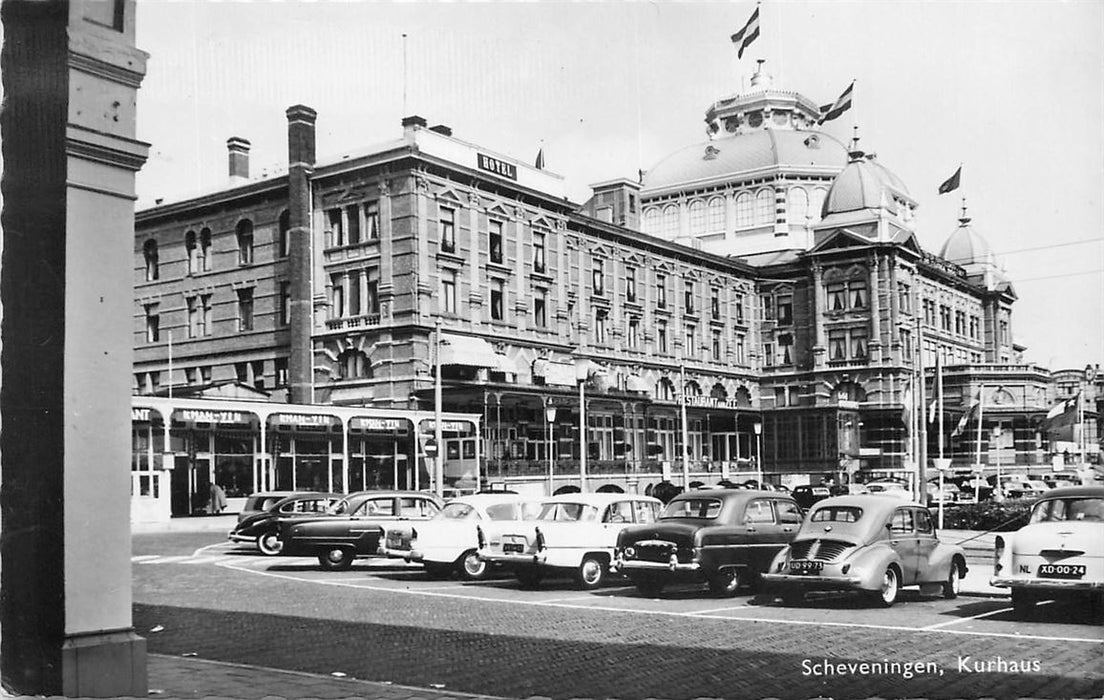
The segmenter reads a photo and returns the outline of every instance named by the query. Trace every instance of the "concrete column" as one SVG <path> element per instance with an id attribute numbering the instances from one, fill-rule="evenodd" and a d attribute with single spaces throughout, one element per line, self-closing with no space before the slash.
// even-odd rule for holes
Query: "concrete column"
<path id="1" fill-rule="evenodd" d="M 149 145 L 135 140 L 136 97 L 148 56 L 134 46 L 134 2 L 95 2 L 4 2 L 1 7 L 4 35 L 2 62 L 5 96 L 0 132 L 4 147 L 3 255 L 0 279 L 0 424 L 0 512 L 0 628 L 0 671 L 5 689 L 18 695 L 147 696 L 146 642 L 134 633 L 131 616 L 130 544 L 130 455 L 134 254 L 134 174 L 145 162 Z"/>
<path id="2" fill-rule="evenodd" d="M 823 286 L 823 269 L 820 263 L 814 262 L 812 266 L 813 282 L 810 294 L 814 323 L 813 347 L 814 361 L 814 369 L 821 369 L 825 368 L 826 354 L 824 320 L 825 302 L 824 304 L 825 294 Z"/>
<path id="3" fill-rule="evenodd" d="M 870 308 L 870 338 L 868 348 L 868 361 L 881 363 L 884 358 L 883 345 L 881 335 L 881 279 L 880 268 L 882 264 L 882 256 L 876 253 L 868 258 L 869 273 L 868 278 L 868 289 Z"/>
<path id="4" fill-rule="evenodd" d="M 292 403 L 308 404 L 313 402 L 312 320 L 313 312 L 311 277 L 311 224 L 312 206 L 310 188 L 310 180 L 315 162 L 315 125 L 317 113 L 305 105 L 295 105 L 286 110 L 288 123 L 289 203 L 290 336 L 289 373 L 290 397 Z"/>

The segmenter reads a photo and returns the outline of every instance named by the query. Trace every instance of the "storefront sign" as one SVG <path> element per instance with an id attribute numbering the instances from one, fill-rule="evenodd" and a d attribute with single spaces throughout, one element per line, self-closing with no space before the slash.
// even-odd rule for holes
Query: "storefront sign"
<path id="1" fill-rule="evenodd" d="M 151 419 L 151 409 L 132 407 L 132 422 L 149 422 Z"/>
<path id="2" fill-rule="evenodd" d="M 275 414 L 273 417 L 275 422 L 281 424 L 301 426 L 330 426 L 334 420 L 333 417 L 324 415 L 298 414 Z"/>
<path id="3" fill-rule="evenodd" d="M 481 153 L 477 155 L 479 168 L 507 178 L 513 180 L 517 181 L 517 173 L 516 166 L 510 163 L 504 162 Z"/>
<path id="4" fill-rule="evenodd" d="M 466 433 L 471 430 L 471 424 L 467 422 L 457 421 L 442 421 L 442 432 L 449 432 Z M 421 422 L 423 432 L 430 433 L 435 432 L 435 421 L 431 420 Z"/>
<path id="5" fill-rule="evenodd" d="M 187 409 L 181 411 L 181 418 L 186 421 L 213 423 L 244 423 L 248 422 L 243 413 L 232 411 L 222 411 L 200 410 Z"/>
<path id="6" fill-rule="evenodd" d="M 363 418 L 353 418 L 350 422 L 350 428 L 354 430 L 371 431 L 384 431 L 388 432 L 402 430 L 406 425 L 406 421 L 399 419 Z"/>
<path id="7" fill-rule="evenodd" d="M 689 407 L 718 408 L 736 409 L 740 407 L 736 398 L 720 399 L 712 396 L 696 395 L 682 395 L 681 400 Z"/>

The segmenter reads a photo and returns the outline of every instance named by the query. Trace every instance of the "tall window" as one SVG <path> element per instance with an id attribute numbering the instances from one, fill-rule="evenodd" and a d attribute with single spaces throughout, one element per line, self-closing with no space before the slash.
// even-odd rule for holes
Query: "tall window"
<path id="1" fill-rule="evenodd" d="M 696 327 L 691 324 L 685 327 L 685 341 L 684 354 L 689 357 L 697 357 L 698 353 L 698 347 L 696 335 Z"/>
<path id="2" fill-rule="evenodd" d="M 659 274 L 656 276 L 657 296 L 657 301 L 656 303 L 658 308 L 666 308 L 667 304 L 667 279 L 665 275 Z"/>
<path id="3" fill-rule="evenodd" d="M 782 365 L 792 365 L 793 335 L 789 333 L 781 333 L 778 338 L 779 358 Z"/>
<path id="4" fill-rule="evenodd" d="M 379 205 L 377 201 L 374 200 L 364 203 L 365 227 L 365 240 L 378 240 L 380 236 Z"/>
<path id="5" fill-rule="evenodd" d="M 446 313 L 451 313 L 455 314 L 457 312 L 456 275 L 455 271 L 441 271 L 442 310 Z"/>
<path id="6" fill-rule="evenodd" d="M 903 359 L 911 360 L 913 353 L 911 330 L 906 329 L 900 329 L 899 333 Z"/>
<path id="7" fill-rule="evenodd" d="M 596 344 L 605 344 L 607 341 L 607 330 L 608 310 L 599 308 L 595 310 L 595 317 L 593 338 Z"/>
<path id="8" fill-rule="evenodd" d="M 775 216 L 775 195 L 772 189 L 763 188 L 756 193 L 755 204 L 755 225 L 763 225 L 773 223 Z"/>
<path id="9" fill-rule="evenodd" d="M 278 387 L 283 387 L 288 385 L 289 372 L 288 369 L 288 358 L 276 358 L 274 362 L 275 378 L 275 385 Z"/>
<path id="10" fill-rule="evenodd" d="M 333 247 L 345 246 L 345 231 L 343 214 L 341 208 L 334 208 L 327 211 L 327 215 L 330 231 L 330 246 Z"/>
<path id="11" fill-rule="evenodd" d="M 851 348 L 851 358 L 860 360 L 867 358 L 867 331 L 864 329 L 852 329 L 850 332 Z"/>
<path id="12" fill-rule="evenodd" d="M 199 238 L 199 271 L 204 272 L 211 271 L 213 262 L 212 245 L 212 234 L 209 228 L 206 227 L 201 230 Z"/>
<path id="13" fill-rule="evenodd" d="M 627 344 L 630 349 L 637 349 L 639 346 L 639 318 L 634 316 L 629 319 L 628 327 Z"/>
<path id="14" fill-rule="evenodd" d="M 707 207 L 706 224 L 706 230 L 709 232 L 720 232 L 725 230 L 725 203 L 723 197 L 714 197 L 709 200 Z"/>
<path id="15" fill-rule="evenodd" d="M 695 313 L 695 305 L 694 301 L 695 297 L 694 291 L 694 282 L 686 280 L 684 284 L 684 303 L 685 313 L 691 314 Z"/>
<path id="16" fill-rule="evenodd" d="M 378 287 L 378 279 L 371 279 L 371 273 L 366 272 L 366 286 L 365 313 L 374 314 L 378 314 L 380 310 L 379 304 Z"/>
<path id="17" fill-rule="evenodd" d="M 763 317 L 764 320 L 775 320 L 775 315 L 774 300 L 772 295 L 768 294 L 765 294 L 760 297 L 761 301 Z"/>
<path id="18" fill-rule="evenodd" d="M 736 197 L 736 228 L 747 228 L 754 225 L 754 201 L 752 195 L 748 193 L 742 193 Z"/>
<path id="19" fill-rule="evenodd" d="M 331 318 L 340 318 L 345 316 L 347 311 L 345 294 L 344 277 L 342 274 L 334 274 L 331 278 L 331 301 L 330 305 L 331 313 Z"/>
<path id="20" fill-rule="evenodd" d="M 851 280 L 848 284 L 848 288 L 850 296 L 850 306 L 854 309 L 862 309 L 867 307 L 867 286 L 865 281 L 861 280 Z"/>
<path id="21" fill-rule="evenodd" d="M 829 332 L 829 346 L 828 351 L 830 361 L 841 361 L 847 359 L 847 339 L 845 331 L 833 330 Z"/>
<path id="22" fill-rule="evenodd" d="M 715 329 L 712 330 L 711 349 L 711 356 L 713 361 L 721 361 L 721 334 L 720 330 Z"/>
<path id="23" fill-rule="evenodd" d="M 245 331 L 252 330 L 254 326 L 254 309 L 253 288 L 237 289 L 238 303 L 238 323 L 239 331 Z"/>
<path id="24" fill-rule="evenodd" d="M 455 224 L 455 210 L 447 207 L 441 207 L 439 211 L 439 230 L 441 250 L 444 252 L 453 253 L 456 251 Z"/>
<path id="25" fill-rule="evenodd" d="M 720 298 L 720 290 L 714 286 L 711 290 L 710 295 L 711 317 L 714 319 L 720 319 L 721 315 Z"/>
<path id="26" fill-rule="evenodd" d="M 291 292 L 290 294 L 291 285 L 289 281 L 280 281 L 279 286 L 280 310 L 280 324 L 285 326 L 290 324 L 291 310 Z"/>
<path id="27" fill-rule="evenodd" d="M 346 303 L 348 316 L 357 316 L 362 313 L 361 304 L 361 293 L 360 280 L 361 276 L 359 271 L 351 271 L 347 273 L 347 296 Z"/>
<path id="28" fill-rule="evenodd" d="M 489 254 L 491 262 L 501 264 L 503 261 L 503 225 L 501 221 L 493 220 L 489 222 Z"/>
<path id="29" fill-rule="evenodd" d="M 491 320 L 503 320 L 504 316 L 504 306 L 505 284 L 503 280 L 491 280 L 490 301 Z"/>
<path id="30" fill-rule="evenodd" d="M 939 305 L 940 328 L 949 332 L 951 329 L 951 311 L 949 306 L 945 305 Z"/>
<path id="31" fill-rule="evenodd" d="M 735 360 L 736 364 L 742 365 L 746 364 L 746 339 L 744 334 L 738 333 L 735 337 L 734 348 Z"/>
<path id="32" fill-rule="evenodd" d="M 769 367 L 773 367 L 775 364 L 775 352 L 773 343 L 763 343 L 763 352 L 764 366 Z"/>
<path id="33" fill-rule="evenodd" d="M 547 327 L 547 290 L 539 289 L 534 291 L 534 304 L 533 308 L 534 324 L 536 327 L 543 328 Z"/>
<path id="34" fill-rule="evenodd" d="M 667 326 L 666 321 L 658 321 L 656 325 L 656 347 L 658 352 L 666 354 L 668 351 Z"/>
<path id="35" fill-rule="evenodd" d="M 254 245 L 253 230 L 253 224 L 249 219 L 244 219 L 237 224 L 236 234 L 238 249 L 238 259 L 240 265 L 248 265 L 253 263 L 253 249 Z"/>
<path id="36" fill-rule="evenodd" d="M 146 331 L 146 341 L 150 343 L 159 342 L 159 304 L 149 304 L 145 305 Z"/>
<path id="37" fill-rule="evenodd" d="M 625 267 L 626 291 L 626 300 L 630 302 L 636 302 L 636 269 L 633 267 Z"/>
<path id="38" fill-rule="evenodd" d="M 346 209 L 346 215 L 348 223 L 348 244 L 351 245 L 359 244 L 361 240 L 361 229 L 360 208 L 359 204 L 350 204 Z"/>
<path id="39" fill-rule="evenodd" d="M 705 232 L 706 211 L 705 204 L 699 200 L 691 203 L 689 207 L 689 222 L 691 235 L 698 235 Z"/>
<path id="40" fill-rule="evenodd" d="M 742 293 L 737 293 L 735 299 L 735 319 L 736 323 L 745 323 L 745 314 L 744 310 L 745 306 L 745 295 Z"/>
<path id="41" fill-rule="evenodd" d="M 904 282 L 898 282 L 898 286 L 899 308 L 900 312 L 911 314 L 911 286 Z"/>
<path id="42" fill-rule="evenodd" d="M 283 210 L 279 216 L 278 221 L 278 239 L 277 243 L 278 249 L 278 256 L 284 258 L 288 256 L 290 252 L 290 214 L 288 210 Z"/>
<path id="43" fill-rule="evenodd" d="M 212 318 L 211 295 L 202 295 L 197 297 L 191 297 L 187 299 L 189 334 L 190 339 L 210 335 Z"/>
<path id="44" fill-rule="evenodd" d="M 145 266 L 145 281 L 154 281 L 159 279 L 159 273 L 158 250 L 157 242 L 153 239 L 147 239 L 143 245 L 143 254 Z"/>
<path id="45" fill-rule="evenodd" d="M 199 253 L 198 238 L 195 231 L 189 230 L 185 235 L 185 247 L 187 258 L 187 271 L 189 275 L 194 274 L 199 271 L 199 266 L 198 261 Z"/>
<path id="46" fill-rule="evenodd" d="M 596 295 L 604 295 L 604 261 L 599 258 L 592 258 L 592 293 Z"/>
<path id="47" fill-rule="evenodd" d="M 546 271 L 546 234 L 542 232 L 533 232 L 533 264 L 535 272 L 542 273 Z"/>
<path id="48" fill-rule="evenodd" d="M 777 302 L 777 311 L 778 321 L 780 325 L 792 325 L 793 321 L 793 304 L 791 295 L 783 295 L 778 297 Z"/>

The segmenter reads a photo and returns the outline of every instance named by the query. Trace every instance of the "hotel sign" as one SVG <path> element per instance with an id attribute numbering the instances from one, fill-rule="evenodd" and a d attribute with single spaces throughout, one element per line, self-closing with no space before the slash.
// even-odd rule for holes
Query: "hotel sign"
<path id="1" fill-rule="evenodd" d="M 736 398 L 720 399 L 712 396 L 696 395 L 684 395 L 680 396 L 683 403 L 689 407 L 717 408 L 738 409 L 740 407 Z"/>
<path id="2" fill-rule="evenodd" d="M 497 159 L 481 153 L 476 155 L 479 168 L 512 180 L 517 180 L 517 170 L 515 165 Z"/>

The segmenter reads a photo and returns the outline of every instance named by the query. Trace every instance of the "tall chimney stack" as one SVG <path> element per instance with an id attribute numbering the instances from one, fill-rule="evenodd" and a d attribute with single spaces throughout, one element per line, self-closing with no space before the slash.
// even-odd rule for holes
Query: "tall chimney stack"
<path id="1" fill-rule="evenodd" d="M 249 141 L 243 138 L 234 136 L 227 140 L 228 158 L 228 173 L 231 184 L 239 184 L 249 179 L 249 153 L 251 145 Z"/>
<path id="2" fill-rule="evenodd" d="M 304 105 L 295 105 L 287 109 L 288 131 L 288 182 L 290 298 L 290 317 L 289 398 L 292 403 L 313 404 L 313 355 L 312 344 L 313 310 L 312 306 L 310 241 L 311 231 L 311 208 L 309 181 L 315 164 L 315 133 L 316 111 Z"/>

